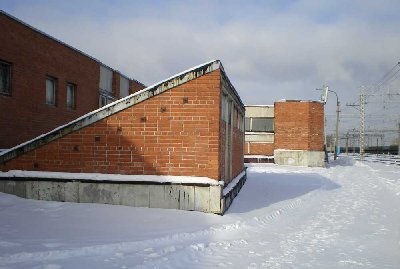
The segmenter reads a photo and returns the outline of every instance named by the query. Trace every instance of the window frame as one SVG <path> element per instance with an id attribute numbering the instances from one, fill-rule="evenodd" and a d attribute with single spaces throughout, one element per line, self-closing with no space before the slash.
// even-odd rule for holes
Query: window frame
<path id="1" fill-rule="evenodd" d="M 5 89 L 0 89 L 0 95 L 9 96 L 13 95 L 12 94 L 12 63 L 5 61 L 0 59 L 0 64 L 6 66 L 7 66 L 8 74 L 8 91 L 2 91 Z"/>
<path id="2" fill-rule="evenodd" d="M 247 129 L 245 125 L 245 132 L 250 132 L 267 133 L 273 133 L 275 132 L 275 128 L 274 123 L 275 125 L 275 121 L 274 117 L 245 117 L 245 122 L 246 124 L 246 119 L 248 119 L 248 127 Z M 254 130 L 253 127 L 253 119 L 267 119 L 272 120 L 272 130 L 264 130 L 262 131 L 258 130 Z"/>
<path id="3" fill-rule="evenodd" d="M 57 78 L 50 76 L 46 76 L 46 101 L 46 105 L 53 106 L 57 106 Z M 48 103 L 47 100 L 47 81 L 52 81 L 53 83 L 53 103 Z"/>
<path id="4" fill-rule="evenodd" d="M 68 82 L 66 88 L 67 92 L 66 93 L 66 104 L 68 109 L 75 110 L 76 108 L 76 88 L 77 88 L 76 84 Z M 72 88 L 72 105 L 69 105 L 69 101 L 68 94 L 70 87 Z"/>
<path id="5" fill-rule="evenodd" d="M 104 95 L 100 94 L 99 99 L 99 108 L 103 107 L 107 105 L 107 97 Z"/>
<path id="6" fill-rule="evenodd" d="M 117 99 L 112 96 L 108 94 L 103 91 L 100 91 L 99 94 L 99 108 L 100 108 L 109 104 L 115 101 Z M 104 100 L 104 105 L 102 105 L 102 104 Z"/>

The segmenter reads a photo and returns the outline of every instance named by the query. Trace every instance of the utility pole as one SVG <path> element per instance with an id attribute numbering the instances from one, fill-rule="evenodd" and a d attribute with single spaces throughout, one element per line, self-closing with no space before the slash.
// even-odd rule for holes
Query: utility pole
<path id="1" fill-rule="evenodd" d="M 345 105 L 350 106 L 356 109 L 360 112 L 360 121 L 359 138 L 360 160 L 363 160 L 364 151 L 365 129 L 365 99 L 366 95 L 364 94 L 364 90 L 362 89 L 360 93 L 360 104 L 347 104 Z"/>
<path id="2" fill-rule="evenodd" d="M 338 97 L 336 93 L 337 92 L 331 91 L 334 92 L 337 98 L 336 115 L 336 124 L 335 143 L 335 147 L 334 160 L 338 159 L 337 158 L 338 153 L 339 137 L 339 121 L 340 103 Z"/>
<path id="3" fill-rule="evenodd" d="M 359 138 L 360 154 L 360 158 L 362 161 L 365 153 L 365 123 L 365 106 L 367 103 L 366 101 L 367 97 L 373 97 L 382 96 L 380 97 L 386 96 L 390 97 L 395 96 L 400 96 L 400 93 L 390 94 L 367 94 L 365 93 L 363 87 L 360 92 L 360 103 L 358 104 L 347 104 L 345 105 L 353 107 L 356 109 L 360 112 L 360 121 Z"/>
<path id="4" fill-rule="evenodd" d="M 363 90 L 362 89 L 360 96 L 360 159 L 363 160 L 365 150 L 364 146 L 365 148 L 365 95 Z"/>
<path id="5" fill-rule="evenodd" d="M 400 122 L 398 125 L 398 156 L 400 156 Z"/>
<path id="6" fill-rule="evenodd" d="M 339 135 L 339 120 L 340 104 L 337 93 L 329 88 L 327 85 L 323 86 L 323 89 L 315 89 L 318 90 L 322 90 L 324 91 L 322 96 L 321 99 L 324 103 L 325 104 L 326 104 L 328 97 L 328 92 L 334 93 L 337 99 L 336 106 L 336 128 L 335 132 L 334 149 L 334 160 L 338 159 L 337 158 L 338 153 Z M 325 120 L 325 125 L 326 123 L 326 118 Z"/>

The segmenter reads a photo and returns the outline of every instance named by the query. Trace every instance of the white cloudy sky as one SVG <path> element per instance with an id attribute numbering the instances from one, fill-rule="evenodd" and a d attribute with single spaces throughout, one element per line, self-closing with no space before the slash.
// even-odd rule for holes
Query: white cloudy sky
<path id="1" fill-rule="evenodd" d="M 0 8 L 39 29 L 87 53 L 131 77 L 149 85 L 188 68 L 213 59 L 221 59 L 229 77 L 246 104 L 270 104 L 279 99 L 319 99 L 320 94 L 314 90 L 326 83 L 339 94 L 342 104 L 355 101 L 361 84 L 368 86 L 379 81 L 400 59 L 400 2 L 396 0 L 369 0 L 350 1 L 344 0 L 322 1 L 303 0 L 297 1 L 272 0 L 268 1 L 219 1 L 215 0 L 193 1 L 180 1 L 76 0 L 62 1 L 40 0 L 20 1 L 0 0 Z M 334 114 L 335 103 L 333 97 L 327 104 L 328 114 Z M 357 118 L 347 119 L 354 128 L 359 123 Z M 343 114 L 355 114 L 355 110 L 344 107 Z M 343 126 L 347 120 L 343 117 Z"/>

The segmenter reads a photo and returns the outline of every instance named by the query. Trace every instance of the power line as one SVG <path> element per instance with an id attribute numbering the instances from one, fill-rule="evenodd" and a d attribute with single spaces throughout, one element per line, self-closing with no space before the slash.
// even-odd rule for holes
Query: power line
<path id="1" fill-rule="evenodd" d="M 385 84 L 390 82 L 394 76 L 400 72 L 400 69 L 398 69 L 392 74 L 391 74 L 396 68 L 400 66 L 400 62 L 398 62 L 378 83 L 376 87 L 376 91 L 374 92 L 378 91 L 381 86 Z"/>
<path id="2" fill-rule="evenodd" d="M 370 92 L 372 94 L 378 92 L 383 85 L 388 83 L 392 81 L 397 74 L 399 74 L 400 70 L 400 62 L 397 62 L 390 70 L 389 72 L 388 72 L 377 82 L 375 87 L 372 88 L 374 89 L 367 91 Z M 356 99 L 349 103 L 354 103 L 358 102 L 358 100 Z M 361 91 L 364 89 L 365 92 L 366 87 L 363 86 L 361 90 L 359 91 Z M 398 68 L 397 70 L 395 69 Z"/>

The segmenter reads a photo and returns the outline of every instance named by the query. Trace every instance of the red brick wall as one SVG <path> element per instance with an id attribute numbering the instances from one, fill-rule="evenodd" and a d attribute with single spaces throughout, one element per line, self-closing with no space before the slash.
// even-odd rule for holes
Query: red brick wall
<path id="1" fill-rule="evenodd" d="M 99 63 L 35 31 L 0 13 L 0 34 L 1 38 L 0 53 L 0 60 L 12 63 L 12 96 L 0 95 L 0 148 L 9 148 L 27 140 L 31 139 L 56 127 L 66 123 L 88 112 L 98 108 L 99 96 Z M 56 107 L 45 104 L 45 84 L 46 76 L 51 76 L 57 79 Z M 76 110 L 67 109 L 66 100 L 66 88 L 68 82 L 77 85 L 76 92 Z M 133 88 L 142 86 L 134 84 Z"/>
<path id="2" fill-rule="evenodd" d="M 273 156 L 274 154 L 274 143 L 258 143 L 260 142 L 255 143 L 249 142 L 251 143 L 247 142 L 245 144 L 245 154 L 250 155 L 262 155 Z M 249 144 L 250 146 L 250 152 L 249 149 Z"/>
<path id="3" fill-rule="evenodd" d="M 318 151 L 323 150 L 323 113 L 324 108 L 322 103 L 316 102 L 302 102 L 289 101 L 285 102 L 275 102 L 275 149 L 307 150 L 316 150 Z"/>
<path id="4" fill-rule="evenodd" d="M 225 181 L 225 184 L 227 184 L 234 178 L 244 170 L 244 131 L 240 130 L 238 124 L 238 120 L 239 114 L 237 109 L 232 109 L 232 124 L 227 124 L 222 118 L 220 121 L 220 156 L 219 160 L 220 172 L 220 179 Z M 232 153 L 230 163 L 231 161 L 231 176 L 225 176 L 225 153 L 226 141 L 228 132 L 232 132 L 232 136 L 230 138 L 232 143 L 231 148 Z M 232 102 L 236 108 L 239 104 L 235 102 Z"/>
<path id="5" fill-rule="evenodd" d="M 310 132 L 309 137 L 309 148 L 310 150 L 321 151 L 323 150 L 324 138 L 324 108 L 323 104 L 315 102 L 311 103 L 310 102 L 309 111 Z"/>
<path id="6" fill-rule="evenodd" d="M 2 171 L 13 169 L 51 171 L 111 173 L 126 174 L 140 174 L 202 176 L 218 179 L 219 175 L 219 156 L 220 80 L 220 69 L 160 94 L 97 122 L 16 158 L 3 165 Z M 183 103 L 183 97 L 188 97 L 188 103 Z"/>
<path id="7" fill-rule="evenodd" d="M 131 94 L 139 91 L 143 89 L 144 89 L 143 85 L 140 84 L 135 81 L 131 80 L 130 82 L 129 93 Z"/>
<path id="8" fill-rule="evenodd" d="M 233 132 L 233 150 L 232 152 L 233 156 L 232 165 L 232 174 L 233 178 L 235 177 L 243 171 L 244 167 L 244 144 L 243 146 L 244 140 L 244 135 L 243 131 L 239 130 L 238 128 L 234 127 Z"/>
<path id="9" fill-rule="evenodd" d="M 120 73 L 118 72 L 113 72 L 112 83 L 112 94 L 118 98 L 119 98 L 120 94 Z"/>
<path id="10" fill-rule="evenodd" d="M 244 132 L 240 130 L 239 125 L 238 127 L 239 115 L 240 115 L 236 108 L 233 111 L 233 121 L 232 147 L 232 174 L 233 178 L 235 177 L 243 171 L 244 167 Z"/>

